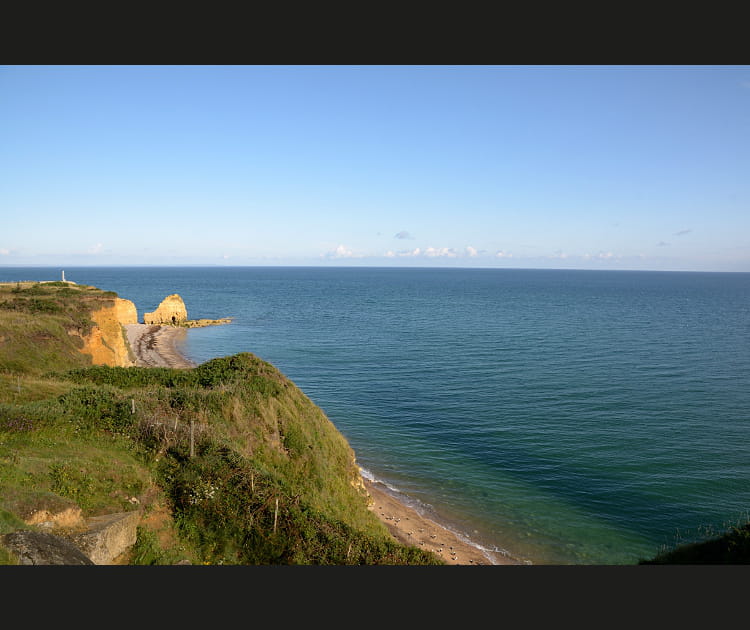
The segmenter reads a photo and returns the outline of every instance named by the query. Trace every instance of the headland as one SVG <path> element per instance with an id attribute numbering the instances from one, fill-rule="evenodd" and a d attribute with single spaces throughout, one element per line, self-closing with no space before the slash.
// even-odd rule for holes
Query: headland
<path id="1" fill-rule="evenodd" d="M 384 524 L 396 540 L 407 545 L 413 545 L 433 552 L 449 565 L 516 565 L 521 563 L 501 554 L 482 549 L 470 541 L 422 514 L 402 501 L 382 483 L 363 476 L 364 484 L 372 500 L 369 508 Z M 187 331 L 184 327 L 170 325 L 130 324 L 124 326 L 137 366 L 188 369 L 196 365 L 180 352 L 180 344 L 184 341 Z"/>
<path id="2" fill-rule="evenodd" d="M 0 335 L 0 345 L 5 343 L 9 362 L 16 355 L 29 355 L 29 365 L 41 374 L 54 365 L 45 355 L 36 356 L 40 335 L 29 339 L 29 347 L 18 345 L 24 336 L 22 313 L 39 318 L 47 317 L 70 318 L 64 322 L 69 329 L 59 340 L 70 356 L 68 364 L 60 359 L 60 367 L 72 365 L 76 362 L 121 367 L 158 367 L 190 370 L 200 367 L 183 355 L 182 347 L 191 326 L 185 309 L 180 310 L 175 295 L 169 302 L 171 310 L 148 315 L 160 319 L 160 323 L 138 323 L 135 304 L 112 293 L 66 281 L 59 282 L 15 283 L 7 287 L 5 324 L 8 329 L 8 335 Z M 357 484 L 369 494 L 369 509 L 384 525 L 397 542 L 433 553 L 446 564 L 476 566 L 498 564 L 520 564 L 506 557 L 488 552 L 433 520 L 399 499 L 396 492 L 362 473 Z M 216 325 L 232 321 L 227 318 L 220 320 L 195 320 L 200 325 Z M 18 376 L 15 391 L 25 393 L 29 386 Z M 132 400 L 133 408 L 139 408 L 147 404 Z"/>

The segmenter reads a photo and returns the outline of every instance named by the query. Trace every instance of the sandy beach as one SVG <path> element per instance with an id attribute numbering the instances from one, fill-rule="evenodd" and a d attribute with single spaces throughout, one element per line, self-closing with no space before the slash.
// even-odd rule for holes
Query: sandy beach
<path id="1" fill-rule="evenodd" d="M 381 483 L 364 478 L 365 485 L 372 499 L 370 508 L 386 526 L 397 541 L 432 551 L 450 565 L 514 565 L 520 563 L 502 554 L 480 549 L 448 529 L 422 515 L 418 511 L 399 500 Z M 136 366 L 145 367 L 163 367 L 187 369 L 197 366 L 179 352 L 178 345 L 188 332 L 185 328 L 164 325 L 130 324 L 124 326 L 130 346 L 135 356 Z"/>
<path id="2" fill-rule="evenodd" d="M 468 565 L 472 566 L 491 565 L 516 565 L 523 564 L 500 553 L 480 549 L 455 533 L 422 515 L 418 511 L 399 500 L 382 484 L 364 478 L 365 485 L 373 501 L 370 508 L 388 528 L 392 535 L 400 542 L 422 548 L 434 552 L 449 565 Z"/>
<path id="3" fill-rule="evenodd" d="M 185 338 L 187 332 L 185 328 L 163 325 L 135 324 L 129 324 L 124 326 L 130 346 L 135 356 L 136 366 L 145 367 L 192 368 L 195 364 L 182 355 L 177 348 L 177 344 Z"/>

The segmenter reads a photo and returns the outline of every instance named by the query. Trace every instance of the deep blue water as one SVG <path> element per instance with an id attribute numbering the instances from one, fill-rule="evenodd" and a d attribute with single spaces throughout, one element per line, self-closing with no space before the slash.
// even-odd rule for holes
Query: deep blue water
<path id="1" fill-rule="evenodd" d="M 247 350 L 274 364 L 321 407 L 354 448 L 359 464 L 370 474 L 402 492 L 405 498 L 485 547 L 504 550 L 519 559 L 539 563 L 611 564 L 634 563 L 669 546 L 746 521 L 750 507 L 750 274 L 548 270 L 317 268 L 133 268 L 65 268 L 66 279 L 112 291 L 135 302 L 140 319 L 171 292 L 182 295 L 191 318 L 234 316 L 232 325 L 189 330 L 183 351 L 196 362 Z M 0 281 L 60 279 L 60 268 L 0 268 Z"/>

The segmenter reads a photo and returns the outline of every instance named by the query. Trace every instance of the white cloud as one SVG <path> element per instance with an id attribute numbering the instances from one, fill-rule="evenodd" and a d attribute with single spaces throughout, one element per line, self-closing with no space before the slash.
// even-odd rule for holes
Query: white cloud
<path id="1" fill-rule="evenodd" d="M 512 258 L 513 254 L 509 252 L 505 252 L 501 250 L 497 252 L 496 251 L 495 257 L 498 258 Z"/>
<path id="2" fill-rule="evenodd" d="M 424 251 L 424 255 L 430 257 L 457 257 L 457 254 L 453 248 L 437 248 L 429 247 Z"/>
<path id="3" fill-rule="evenodd" d="M 413 250 L 401 250 L 397 252 L 390 250 L 384 255 L 387 257 L 414 257 L 418 256 L 422 254 L 422 250 L 418 247 Z"/>
<path id="4" fill-rule="evenodd" d="M 454 248 L 444 247 L 437 248 L 435 247 L 428 247 L 424 249 L 418 247 L 412 250 L 403 250 L 397 251 L 389 250 L 385 253 L 385 257 L 391 258 L 400 257 L 419 257 L 436 258 L 440 257 L 451 258 L 458 258 L 463 256 L 470 257 L 476 257 L 484 253 L 484 250 L 478 250 L 471 246 L 466 246 L 463 252 L 456 251 Z"/>
<path id="5" fill-rule="evenodd" d="M 464 251 L 457 251 L 456 249 L 447 247 L 431 247 L 423 248 L 417 247 L 413 249 L 397 250 L 388 250 L 382 255 L 386 258 L 449 258 L 476 257 L 486 253 L 482 250 L 478 250 L 471 246 L 467 246 Z M 345 245 L 341 244 L 334 250 L 330 251 L 322 256 L 329 259 L 362 258 L 367 257 L 356 253 Z"/>
<path id="6" fill-rule="evenodd" d="M 616 256 L 611 252 L 605 252 L 601 251 L 594 255 L 588 254 L 583 254 L 583 259 L 588 260 L 603 260 L 618 259 L 622 257 Z M 564 254 L 560 257 L 566 258 L 568 256 Z"/>
<path id="7" fill-rule="evenodd" d="M 91 254 L 98 254 L 102 252 L 103 250 L 103 244 L 101 243 L 97 243 L 97 244 L 89 248 L 88 253 Z"/>
<path id="8" fill-rule="evenodd" d="M 6 256 L 10 255 L 10 250 L 4 248 L 0 248 L 0 255 Z"/>
<path id="9" fill-rule="evenodd" d="M 332 251 L 325 254 L 325 257 L 330 258 L 352 258 L 356 257 L 353 251 L 342 244 L 340 244 Z"/>

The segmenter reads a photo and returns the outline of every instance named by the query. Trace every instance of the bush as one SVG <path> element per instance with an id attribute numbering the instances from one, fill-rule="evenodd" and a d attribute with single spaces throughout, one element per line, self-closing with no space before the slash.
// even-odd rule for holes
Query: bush
<path id="1" fill-rule="evenodd" d="M 56 302 L 51 300 L 32 298 L 14 298 L 14 299 L 0 303 L 0 307 L 8 310 L 12 310 L 32 314 L 42 313 L 45 314 L 55 314 L 63 312 L 63 308 Z"/>
<path id="2" fill-rule="evenodd" d="M 638 564 L 750 564 L 750 522 L 738 527 L 731 527 L 724 535 L 705 541 L 686 544 L 664 552 L 649 560 L 642 560 Z"/>
<path id="3" fill-rule="evenodd" d="M 58 402 L 63 406 L 64 415 L 77 425 L 90 429 L 100 429 L 112 432 L 124 432 L 134 424 L 130 402 L 115 390 L 89 386 L 75 388 L 58 397 Z"/>
<path id="4" fill-rule="evenodd" d="M 162 549 L 159 543 L 158 538 L 155 532 L 143 526 L 138 526 L 136 532 L 136 541 L 131 550 L 129 564 L 134 565 L 168 565 L 175 564 L 179 557 L 175 551 Z"/>
<path id="5" fill-rule="evenodd" d="M 37 283 L 26 289 L 22 292 L 32 295 L 51 295 L 53 292 L 46 288 L 40 283 Z"/>

